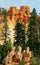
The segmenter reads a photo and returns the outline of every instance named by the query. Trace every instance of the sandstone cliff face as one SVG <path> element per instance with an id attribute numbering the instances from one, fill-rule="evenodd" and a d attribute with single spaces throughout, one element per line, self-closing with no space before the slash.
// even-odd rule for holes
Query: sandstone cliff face
<path id="1" fill-rule="evenodd" d="M 17 65 L 23 60 L 25 63 L 25 65 L 30 65 L 31 60 L 30 62 L 32 56 L 31 52 L 28 46 L 27 49 L 22 51 L 22 48 L 19 46 L 17 50 L 16 47 L 13 47 L 11 52 L 7 54 L 7 56 L 3 59 L 3 63 L 5 63 L 5 65 Z M 19 50 L 18 51 L 18 49 L 19 49 Z"/>
<path id="2" fill-rule="evenodd" d="M 16 22 L 16 20 L 20 20 L 22 22 L 26 23 L 27 22 L 29 17 L 30 17 L 30 7 L 28 6 L 21 6 L 20 9 L 18 9 L 15 7 L 10 7 L 8 11 L 8 16 L 11 21 L 13 18 Z"/>
<path id="3" fill-rule="evenodd" d="M 28 21 L 30 17 L 30 7 L 28 6 L 21 6 L 20 9 L 18 9 L 15 7 L 10 7 L 8 11 L 7 9 L 8 13 L 7 20 L 7 23 L 9 27 L 10 32 L 9 39 L 10 37 L 12 44 L 14 40 L 13 36 L 15 31 L 13 31 L 14 26 L 15 27 L 17 19 L 18 20 L 19 20 L 26 25 L 26 28 L 28 28 Z M 4 22 L 3 22 L 1 23 L 0 24 L 0 38 L 1 36 L 1 30 L 3 27 Z M 4 19 L 3 18 L 3 17 L 4 16 L 0 17 L 0 20 Z M 3 40 L 0 40 L 0 45 L 2 41 Z"/>

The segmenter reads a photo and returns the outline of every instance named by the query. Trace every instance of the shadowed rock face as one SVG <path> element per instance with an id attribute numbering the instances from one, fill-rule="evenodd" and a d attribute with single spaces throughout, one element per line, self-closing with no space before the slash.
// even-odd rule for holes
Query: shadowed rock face
<path id="1" fill-rule="evenodd" d="M 26 50 L 24 51 L 23 52 L 21 51 L 21 54 L 20 51 L 19 51 L 20 54 L 22 55 L 22 58 L 21 57 L 20 58 L 17 55 L 18 54 L 17 48 L 14 55 L 12 56 L 12 62 L 20 62 L 21 60 L 24 60 L 27 63 L 27 62 L 30 62 L 30 58 L 31 58 L 31 51 L 29 50 L 29 48 L 26 49 L 30 52 L 27 52 Z M 22 59 L 20 60 L 20 58 Z M 17 52 L 16 51 L 17 51 Z M 19 55 L 20 56 L 20 55 Z"/>
<path id="2" fill-rule="evenodd" d="M 21 54 L 20 51 L 18 51 L 16 48 L 15 49 L 12 49 L 12 51 L 7 55 L 6 59 L 4 58 L 3 62 L 5 60 L 5 62 L 4 62 L 7 65 L 9 64 L 10 65 L 11 64 L 11 65 L 15 65 L 15 63 L 20 63 L 23 60 L 25 63 L 30 63 L 31 55 L 30 53 L 31 51 L 29 50 L 29 53 L 26 52 L 26 49 L 24 53 L 24 50 L 23 51 L 21 50 Z M 19 57 L 20 55 L 17 55 L 18 54 L 18 52 L 22 55 L 22 57 Z M 20 58 L 22 59 L 20 60 Z M 14 63 L 14 64 L 11 63 Z M 15 50 L 16 49 L 16 50 Z M 17 52 L 16 51 L 17 51 Z M 26 65 L 27 65 L 27 64 Z"/>
<path id="3" fill-rule="evenodd" d="M 12 55 L 12 62 L 20 62 L 20 59 L 17 59 L 15 54 L 13 57 Z"/>

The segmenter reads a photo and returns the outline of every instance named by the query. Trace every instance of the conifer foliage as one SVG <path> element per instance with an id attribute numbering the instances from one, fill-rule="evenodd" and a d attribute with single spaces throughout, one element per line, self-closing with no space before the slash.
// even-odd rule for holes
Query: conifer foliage
<path id="1" fill-rule="evenodd" d="M 3 33 L 2 38 L 6 44 L 6 42 L 9 34 L 9 30 L 7 22 L 7 11 L 5 10 L 4 9 L 2 13 L 3 15 L 3 21 L 4 23 L 2 33 L 2 35 Z"/>
<path id="2" fill-rule="evenodd" d="M 14 45 L 16 46 L 20 46 L 19 45 L 23 48 L 21 49 L 25 49 L 26 44 L 25 46 L 26 42 L 25 44 L 25 24 L 24 24 L 21 22 L 17 20 L 16 22 L 15 31 L 15 37 L 14 35 L 15 39 Z"/>
<path id="3" fill-rule="evenodd" d="M 37 51 L 39 46 L 38 45 L 38 39 L 37 26 L 37 18 L 36 20 L 37 15 L 36 10 L 35 7 L 31 13 L 30 21 L 29 24 L 27 33 L 28 37 L 28 42 L 27 40 L 28 44 L 28 45 L 31 49 L 32 50 L 35 52 Z"/>

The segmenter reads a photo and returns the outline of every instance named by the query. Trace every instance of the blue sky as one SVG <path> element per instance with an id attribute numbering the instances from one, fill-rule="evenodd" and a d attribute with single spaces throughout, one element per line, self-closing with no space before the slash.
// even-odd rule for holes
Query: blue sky
<path id="1" fill-rule="evenodd" d="M 40 14 L 40 0 L 0 0 L 0 7 L 3 7 L 7 9 L 11 6 L 15 6 L 19 8 L 21 7 L 19 6 L 30 6 L 30 8 L 31 12 L 33 8 L 36 8 L 38 14 L 39 12 Z"/>

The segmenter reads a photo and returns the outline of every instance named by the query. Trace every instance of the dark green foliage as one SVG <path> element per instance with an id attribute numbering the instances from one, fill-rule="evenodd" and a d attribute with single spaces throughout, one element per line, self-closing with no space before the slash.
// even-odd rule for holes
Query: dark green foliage
<path id="1" fill-rule="evenodd" d="M 34 57 L 34 53 L 33 55 L 34 51 L 32 54 L 31 63 L 30 65 L 40 65 L 40 57 Z"/>
<path id="2" fill-rule="evenodd" d="M 20 21 L 16 21 L 15 32 L 15 40 L 14 44 L 15 46 L 19 46 L 19 45 L 23 48 L 21 49 L 25 49 L 26 44 L 25 41 L 25 24 L 21 23 Z"/>
<path id="3" fill-rule="evenodd" d="M 25 65 L 25 63 L 26 62 L 22 61 L 18 64 L 21 65 Z"/>
<path id="4" fill-rule="evenodd" d="M 7 22 L 7 11 L 5 10 L 4 9 L 2 13 L 3 17 L 3 20 L 4 24 L 2 32 L 3 36 L 2 34 L 2 41 L 3 39 L 6 44 L 7 38 L 10 38 L 8 36 L 10 31 L 9 30 Z"/>
<path id="5" fill-rule="evenodd" d="M 38 41 L 38 35 L 37 31 L 38 33 L 37 28 L 38 30 L 37 25 L 37 18 L 36 20 L 37 15 L 36 10 L 35 7 L 31 13 L 31 15 L 29 25 L 27 34 L 28 36 L 28 42 L 27 40 L 28 44 L 28 47 L 29 45 L 30 49 L 36 53 L 36 52 L 39 48 Z"/>
<path id="6" fill-rule="evenodd" d="M 5 44 L 7 40 L 8 37 L 9 39 L 8 35 L 9 37 L 9 32 L 10 32 L 8 27 L 7 22 L 5 22 L 3 28 L 2 32 L 3 36 L 2 34 L 2 38 L 4 41 Z"/>
<path id="7" fill-rule="evenodd" d="M 2 47 L 4 46 L 0 45 L 0 63 L 2 63 Z"/>
<path id="8" fill-rule="evenodd" d="M 4 58 L 8 53 L 9 52 L 12 50 L 11 44 L 7 42 L 3 45 L 0 45 L 0 62 L 1 64 Z"/>

